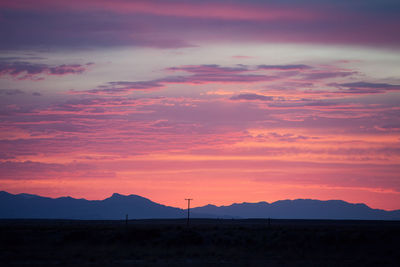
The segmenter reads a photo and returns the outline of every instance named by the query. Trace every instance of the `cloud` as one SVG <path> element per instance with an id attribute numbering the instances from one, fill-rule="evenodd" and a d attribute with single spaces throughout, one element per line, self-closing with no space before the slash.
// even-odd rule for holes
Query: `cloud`
<path id="1" fill-rule="evenodd" d="M 10 96 L 24 94 L 25 92 L 21 90 L 17 89 L 0 89 L 0 95 L 6 95 Z"/>
<path id="2" fill-rule="evenodd" d="M 49 67 L 48 69 L 48 73 L 52 75 L 56 75 L 75 74 L 79 74 L 84 72 L 85 70 L 86 72 L 86 67 L 91 65 L 94 63 L 88 63 L 84 65 L 74 64 L 67 65 L 65 64 L 53 67 Z"/>
<path id="3" fill-rule="evenodd" d="M 77 0 L 66 3 L 62 2 L 56 2 L 49 0 L 40 0 L 40 3 L 35 5 L 26 0 L 20 0 L 17 2 L 10 0 L 6 0 L 1 2 L 0 6 L 11 9 L 36 10 L 53 10 L 58 11 L 62 10 L 75 11 L 88 11 L 92 10 L 109 11 L 119 14 L 148 14 L 160 16 L 170 16 L 209 19 L 215 19 L 230 20 L 234 19 L 241 20 L 271 21 L 276 20 L 285 19 L 308 20 L 314 16 L 314 13 L 304 8 L 297 7 L 296 9 L 286 8 L 284 6 L 272 5 L 268 3 L 262 4 L 257 4 L 253 1 L 249 1 L 250 5 L 245 3 L 232 1 L 229 3 L 222 1 L 215 1 L 200 3 L 198 1 L 188 0 L 184 1 L 180 0 L 175 0 L 167 2 L 156 0 L 150 0 L 144 1 L 138 0 L 134 1 L 116 0 L 111 4 L 106 1 Z"/>
<path id="4" fill-rule="evenodd" d="M 11 56 L 9 57 L 0 57 L 0 61 L 18 61 L 35 60 L 43 60 L 47 58 L 42 57 L 32 56 L 18 57 L 14 57 L 16 56 L 12 57 Z"/>
<path id="5" fill-rule="evenodd" d="M 212 83 L 252 83 L 270 81 L 278 78 L 279 77 L 267 75 L 246 73 L 250 71 L 247 66 L 242 65 L 238 65 L 235 67 L 224 67 L 213 64 L 211 65 L 187 65 L 167 68 L 166 70 L 172 72 L 181 71 L 191 74 L 186 76 L 180 75 L 168 76 L 157 79 L 145 81 L 123 81 L 109 82 L 94 89 L 83 91 L 72 91 L 71 94 L 126 94 L 136 90 L 143 91 L 160 89 L 169 84 L 190 84 L 198 85 Z"/>
<path id="6" fill-rule="evenodd" d="M 5 0 L 0 3 L 2 23 L 0 34 L 3 38 L 0 49 L 31 49 L 44 47 L 78 49 L 97 47 L 124 46 L 139 46 L 163 48 L 176 48 L 192 46 L 197 44 L 226 42 L 251 43 L 284 43 L 357 44 L 370 46 L 381 45 L 399 47 L 400 37 L 397 33 L 398 29 L 400 4 L 390 0 L 382 1 L 360 1 L 350 5 L 344 0 L 328 1 L 324 4 L 314 1 L 235 1 L 160 1 L 156 0 L 138 1 L 115 0 L 112 4 L 107 1 L 76 0 L 66 1 L 39 0 L 34 2 L 26 0 Z"/>
<path id="7" fill-rule="evenodd" d="M 164 48 L 172 48 L 191 47 L 194 46 L 175 33 L 182 31 L 174 28 L 179 22 L 177 18 L 173 18 L 155 17 L 151 15 L 138 15 L 134 16 L 126 14 L 105 13 L 96 9 L 85 12 L 74 10 L 59 10 L 55 9 L 50 12 L 40 11 L 27 11 L 8 9 L 2 12 L 4 18 L 0 30 L 0 35 L 9 36 L 1 41 L 0 45 L 0 49 L 11 50 L 42 50 L 44 46 L 46 48 L 69 50 L 76 50 L 92 48 L 99 48 L 121 46 L 134 46 Z M 158 31 L 163 24 L 165 30 Z M 171 32 L 171 34 L 164 34 L 167 32 Z M 30 25 L 29 28 L 24 25 Z"/>
<path id="8" fill-rule="evenodd" d="M 359 81 L 361 82 L 343 83 L 333 83 L 329 85 L 334 86 L 341 88 L 342 90 L 338 91 L 338 93 L 355 94 L 371 94 L 384 93 L 390 91 L 399 91 L 400 89 L 400 85 L 391 84 L 385 83 L 374 83 Z"/>
<path id="9" fill-rule="evenodd" d="M 264 137 L 274 139 L 284 142 L 300 142 L 308 140 L 317 140 L 320 138 L 316 137 L 313 137 L 300 135 L 296 135 L 291 133 L 280 134 L 275 132 L 270 132 Z M 265 136 L 256 136 L 259 138 Z"/>
<path id="10" fill-rule="evenodd" d="M 243 65 L 237 65 L 237 67 L 223 67 L 216 64 L 211 64 L 207 65 L 185 65 L 177 67 L 171 67 L 166 69 L 166 70 L 173 71 L 182 71 L 197 74 L 211 74 L 209 73 L 215 74 L 219 74 L 240 73 L 248 71 L 250 70 L 245 66 Z"/>
<path id="11" fill-rule="evenodd" d="M 265 81 L 272 80 L 276 78 L 275 76 L 270 76 L 257 74 L 245 73 L 251 71 L 247 66 L 239 64 L 234 67 L 224 67 L 214 64 L 209 65 L 187 65 L 176 67 L 167 68 L 166 70 L 171 71 L 181 71 L 193 74 L 189 76 L 172 76 L 157 80 L 163 83 L 185 83 L 194 84 L 217 83 L 248 83 Z"/>
<path id="12" fill-rule="evenodd" d="M 302 64 L 290 64 L 288 65 L 259 65 L 258 64 L 257 69 L 268 70 L 303 70 L 312 68 L 312 67 Z"/>
<path id="13" fill-rule="evenodd" d="M 391 132 L 400 132 L 400 124 L 387 124 L 389 125 L 378 126 L 374 126 L 374 128 L 380 131 Z M 400 152 L 400 148 L 398 148 L 399 153 Z"/>
<path id="14" fill-rule="evenodd" d="M 65 164 L 55 163 L 47 163 L 35 161 L 25 161 L 21 162 L 13 161 L 4 161 L 0 163 L 0 169 L 1 171 L 0 180 L 12 179 L 13 180 L 31 180 L 52 179 L 56 174 L 58 178 L 69 179 L 72 172 L 74 177 L 87 178 L 111 178 L 115 176 L 115 173 L 111 172 L 106 172 L 97 169 L 99 168 L 95 164 L 79 163 L 69 163 Z"/>
<path id="15" fill-rule="evenodd" d="M 162 88 L 165 85 L 156 80 L 151 80 L 149 81 L 136 81 L 138 82 L 123 81 L 109 82 L 105 85 L 98 86 L 96 89 L 94 89 L 83 91 L 72 91 L 69 93 L 76 94 L 86 93 L 91 94 L 123 94 L 128 93 L 132 91 L 138 91 L 136 90 L 142 91 L 158 89 Z"/>
<path id="16" fill-rule="evenodd" d="M 285 88 L 300 87 L 314 87 L 318 84 L 325 86 L 325 79 L 344 78 L 360 73 L 356 71 L 338 68 L 335 66 L 330 66 L 314 67 L 309 65 L 301 64 L 273 65 L 249 65 L 237 64 L 233 66 L 223 66 L 216 64 L 204 64 L 202 65 L 186 65 L 170 67 L 164 69 L 167 73 L 180 74 L 178 75 L 171 75 L 156 79 L 144 81 L 114 81 L 101 85 L 94 89 L 82 91 L 71 91 L 72 94 L 101 94 L 105 95 L 118 94 L 128 94 L 133 91 L 143 91 L 158 90 L 164 88 L 168 85 L 176 85 L 180 84 L 195 85 L 200 85 L 213 83 L 228 84 L 253 83 L 272 82 L 282 82 L 279 84 L 272 84 L 277 91 L 281 91 Z M 315 91 L 308 91 L 303 93 L 311 94 L 333 93 L 325 91 Z M 271 75 L 264 74 L 262 70 L 279 70 Z"/>
<path id="17" fill-rule="evenodd" d="M 213 74 L 196 74 L 191 76 L 183 77 L 169 77 L 163 80 L 163 82 L 168 83 L 183 83 L 196 84 L 217 83 L 251 83 L 256 82 L 271 81 L 277 78 L 274 76 L 263 75 L 253 74 L 221 74 L 215 73 L 217 74 Z"/>
<path id="18" fill-rule="evenodd" d="M 236 55 L 232 56 L 232 58 L 237 59 L 249 59 L 254 58 L 252 56 L 240 55 Z"/>
<path id="19" fill-rule="evenodd" d="M 83 65 L 77 64 L 66 64 L 55 66 L 51 66 L 46 64 L 38 63 L 34 63 L 22 61 L 14 61 L 10 62 L 4 61 L 0 61 L 0 77 L 9 75 L 19 80 L 37 80 L 44 79 L 43 76 L 46 75 L 54 75 L 59 76 L 71 74 L 80 74 L 87 70 L 88 67 L 94 63 L 88 63 Z"/>
<path id="20" fill-rule="evenodd" d="M 245 94 L 241 94 L 234 96 L 233 96 L 229 99 L 234 100 L 249 100 L 251 101 L 256 100 L 265 101 L 269 101 L 273 100 L 273 97 L 269 96 L 261 95 L 252 93 L 249 93 Z"/>
<path id="21" fill-rule="evenodd" d="M 328 79 L 331 78 L 339 78 L 348 77 L 359 73 L 355 71 L 316 71 L 318 72 L 314 72 L 302 74 L 303 77 L 310 80 Z"/>

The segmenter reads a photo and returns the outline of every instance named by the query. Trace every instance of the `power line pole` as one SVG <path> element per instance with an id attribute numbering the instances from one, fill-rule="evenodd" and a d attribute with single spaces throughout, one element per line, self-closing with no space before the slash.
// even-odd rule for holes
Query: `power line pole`
<path id="1" fill-rule="evenodd" d="M 191 199 L 189 198 L 184 200 L 188 201 L 188 207 L 187 212 L 188 210 L 187 217 L 187 226 L 189 226 L 190 212 L 190 201 L 194 199 Z"/>

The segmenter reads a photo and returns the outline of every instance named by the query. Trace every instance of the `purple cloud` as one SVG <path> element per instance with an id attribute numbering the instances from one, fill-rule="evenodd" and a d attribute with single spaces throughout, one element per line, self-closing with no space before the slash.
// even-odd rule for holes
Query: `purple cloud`
<path id="1" fill-rule="evenodd" d="M 166 70 L 173 71 L 182 71 L 190 73 L 194 75 L 186 76 L 173 76 L 167 77 L 158 81 L 166 83 L 178 83 L 201 84 L 214 82 L 219 83 L 249 83 L 253 82 L 270 81 L 279 77 L 256 74 L 246 73 L 252 71 L 248 66 L 239 64 L 234 67 L 223 67 L 219 65 L 213 64 L 208 65 L 187 65 L 176 67 L 171 67 Z"/>
<path id="2" fill-rule="evenodd" d="M 355 71 L 320 71 L 318 72 L 314 72 L 302 74 L 303 77 L 307 79 L 314 80 L 324 79 L 335 78 L 339 78 L 348 77 L 359 73 Z"/>
<path id="3" fill-rule="evenodd" d="M 139 91 L 146 90 L 160 89 L 164 85 L 156 80 L 152 80 L 148 81 L 139 81 L 135 82 L 123 81 L 110 82 L 105 85 L 98 86 L 96 89 L 87 90 L 82 93 L 97 94 L 117 94 L 124 93 L 132 91 L 141 90 Z M 80 94 L 81 92 L 72 92 L 75 93 Z"/>
<path id="4" fill-rule="evenodd" d="M 43 75 L 57 75 L 78 74 L 82 73 L 88 69 L 86 68 L 94 63 L 88 63 L 83 65 L 77 64 L 65 64 L 56 66 L 52 66 L 45 64 L 39 63 L 35 63 L 20 61 L 6 62 L 8 61 L 0 61 L 0 76 L 4 76 L 9 75 L 19 80 L 25 80 L 29 79 L 34 80 L 38 80 L 43 79 Z"/>
<path id="5" fill-rule="evenodd" d="M 48 70 L 49 74 L 56 75 L 75 74 L 79 74 L 84 72 L 85 70 L 86 72 L 86 67 L 91 65 L 94 63 L 88 63 L 84 65 L 75 64 L 67 65 L 65 64 L 53 67 L 48 68 Z"/>
<path id="6" fill-rule="evenodd" d="M 278 78 L 279 77 L 259 74 L 243 73 L 249 71 L 248 67 L 241 65 L 237 65 L 237 67 L 224 67 L 217 65 L 187 65 L 183 66 L 173 67 L 165 69 L 168 71 L 182 71 L 190 73 L 192 75 L 180 76 L 168 76 L 163 78 L 146 81 L 122 81 L 110 82 L 105 85 L 98 86 L 97 88 L 89 90 L 76 92 L 71 92 L 74 94 L 88 93 L 89 94 L 125 94 L 135 90 L 143 91 L 163 88 L 166 84 L 195 84 L 220 83 L 248 83 L 270 81 Z"/>
<path id="7" fill-rule="evenodd" d="M 237 65 L 237 67 L 222 67 L 216 64 L 211 64 L 209 65 L 186 65 L 177 67 L 173 67 L 167 68 L 167 70 L 172 71 L 183 71 L 191 73 L 199 74 L 212 73 L 216 73 L 220 74 L 225 73 L 225 74 L 230 73 L 240 73 L 248 71 L 248 70 L 247 66 L 243 65 Z"/>
<path id="8" fill-rule="evenodd" d="M 147 81 L 121 81 L 109 82 L 106 84 L 90 90 L 73 92 L 70 93 L 77 94 L 126 94 L 132 91 L 143 91 L 160 89 L 169 84 L 189 84 L 198 85 L 210 83 L 248 83 L 267 82 L 281 80 L 287 80 L 291 77 L 296 77 L 297 80 L 302 79 L 305 81 L 310 80 L 321 80 L 325 79 L 346 77 L 359 73 L 355 71 L 349 71 L 337 70 L 333 66 L 328 70 L 315 68 L 308 65 L 302 64 L 274 65 L 264 65 L 250 66 L 239 64 L 232 67 L 222 66 L 215 64 L 206 64 L 204 65 L 185 65 L 166 68 L 165 70 L 169 72 L 186 72 L 188 75 L 175 75 Z M 258 70 L 268 70 L 288 70 L 286 71 L 272 75 L 259 74 Z M 313 84 L 302 82 L 302 86 L 309 86 Z"/>
<path id="9" fill-rule="evenodd" d="M 249 93 L 245 94 L 241 94 L 234 96 L 233 96 L 229 99 L 234 100 L 249 100 L 251 101 L 256 100 L 265 101 L 269 101 L 273 100 L 273 97 L 269 96 L 266 96 L 252 93 Z"/>
<path id="10" fill-rule="evenodd" d="M 317 137 L 312 137 L 300 135 L 295 135 L 290 133 L 284 134 L 274 133 L 276 132 L 270 132 L 266 137 L 279 140 L 279 141 L 290 142 L 297 142 L 307 140 L 315 140 L 319 138 Z M 259 136 L 262 137 L 264 136 Z"/>
<path id="11" fill-rule="evenodd" d="M 0 95 L 6 95 L 10 96 L 24 94 L 25 92 L 21 90 L 17 89 L 0 89 Z"/>
<path id="12" fill-rule="evenodd" d="M 335 86 L 343 89 L 337 92 L 340 92 L 338 93 L 357 94 L 371 94 L 384 93 L 390 91 L 399 91 L 400 89 L 400 85 L 397 85 L 385 83 L 374 83 L 359 81 L 361 82 L 345 83 L 340 83 L 342 84 L 334 83 L 330 84 L 331 86 Z"/>
<path id="13" fill-rule="evenodd" d="M 312 67 L 307 65 L 301 64 L 290 64 L 286 65 L 259 65 L 258 64 L 257 69 L 270 70 L 303 70 L 312 68 Z"/>
<path id="14" fill-rule="evenodd" d="M 243 42 L 316 43 L 377 45 L 398 46 L 400 42 L 398 30 L 400 4 L 394 0 L 370 1 L 361 1 L 349 5 L 346 0 L 325 1 L 323 5 L 317 1 L 285 1 L 281 2 L 252 0 L 246 1 L 210 1 L 203 5 L 197 1 L 159 1 L 155 0 L 141 1 L 128 1 L 122 0 L 114 1 L 112 5 L 106 1 L 73 0 L 66 3 L 42 0 L 38 3 L 24 0 L 5 0 L 0 3 L 2 23 L 0 35 L 5 36 L 0 45 L 1 49 L 27 49 L 49 47 L 76 49 L 76 48 L 122 46 L 141 46 L 165 48 L 190 46 L 200 42 L 230 41 Z"/>

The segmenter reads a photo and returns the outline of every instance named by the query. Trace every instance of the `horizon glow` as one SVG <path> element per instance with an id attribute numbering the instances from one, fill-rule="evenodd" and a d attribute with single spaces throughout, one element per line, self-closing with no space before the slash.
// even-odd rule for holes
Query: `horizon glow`
<path id="1" fill-rule="evenodd" d="M 222 0 L 190 1 L 94 1 L 6 0 L 0 3 L 0 189 L 12 193 L 29 193 L 52 197 L 68 196 L 92 200 L 107 198 L 113 193 L 140 195 L 162 204 L 183 208 L 187 197 L 193 198 L 193 207 L 209 204 L 226 205 L 234 203 L 306 198 L 323 200 L 338 199 L 353 203 L 364 203 L 373 208 L 400 209 L 400 48 L 399 19 L 400 3 L 396 0 L 349 2 L 344 0 L 318 1 L 229 1 Z"/>

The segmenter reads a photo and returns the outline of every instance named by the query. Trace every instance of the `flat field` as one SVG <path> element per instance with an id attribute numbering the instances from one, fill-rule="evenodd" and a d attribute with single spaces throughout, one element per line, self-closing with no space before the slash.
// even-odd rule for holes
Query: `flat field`
<path id="1" fill-rule="evenodd" d="M 256 219 L 242 220 L 192 219 L 188 227 L 185 220 L 140 220 L 120 221 L 33 220 L 0 220 L 0 266 L 144 266 L 400 266 L 400 221 L 346 221 L 324 220 L 262 220 Z"/>

